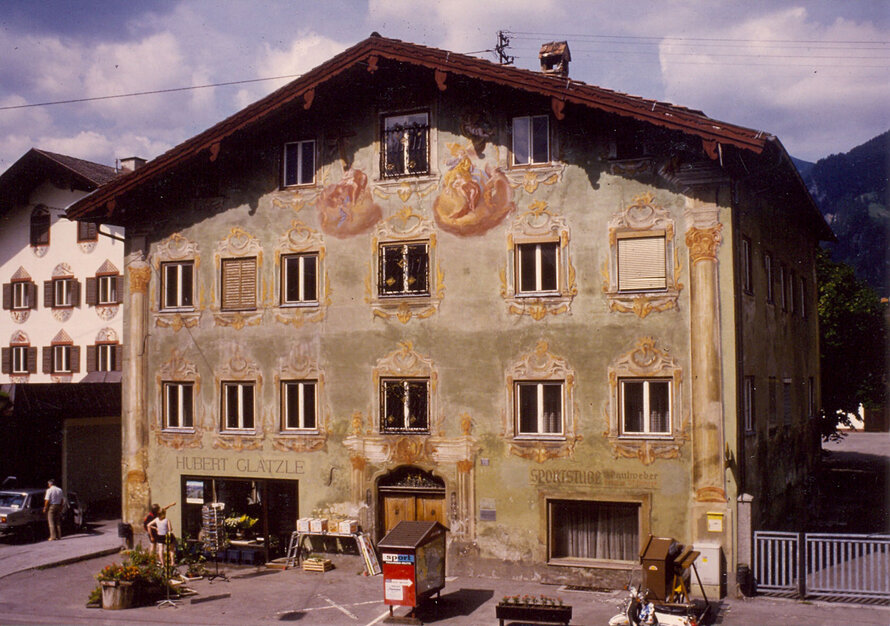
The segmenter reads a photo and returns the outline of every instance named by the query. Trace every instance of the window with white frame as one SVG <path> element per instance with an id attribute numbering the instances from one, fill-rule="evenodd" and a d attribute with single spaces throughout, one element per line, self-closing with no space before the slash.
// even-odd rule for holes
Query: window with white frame
<path id="1" fill-rule="evenodd" d="M 430 132 L 429 113 L 425 111 L 416 112 L 385 115 L 382 122 L 381 155 L 381 164 L 380 171 L 382 177 L 396 177 L 430 173 Z"/>
<path id="2" fill-rule="evenodd" d="M 772 255 L 768 252 L 764 252 L 764 263 L 766 287 L 766 299 L 767 303 L 774 304 L 774 289 L 773 264 Z"/>
<path id="3" fill-rule="evenodd" d="M 192 429 L 194 425 L 194 382 L 178 382 L 172 381 L 163 383 L 163 409 L 164 429 Z"/>
<path id="4" fill-rule="evenodd" d="M 315 431 L 317 427 L 317 406 L 316 401 L 317 393 L 317 380 L 303 380 L 301 381 L 281 381 L 282 416 L 281 425 L 282 431 Z"/>
<path id="5" fill-rule="evenodd" d="M 252 382 L 225 382 L 221 383 L 222 391 L 222 404 L 223 430 L 253 430 L 255 423 L 254 390 L 256 385 Z"/>
<path id="6" fill-rule="evenodd" d="M 381 422 L 380 431 L 386 433 L 411 432 L 429 432 L 429 379 L 423 378 L 387 378 L 380 381 Z"/>
<path id="7" fill-rule="evenodd" d="M 403 243 L 388 243 L 379 245 L 378 264 L 378 291 L 381 296 L 429 295 L 429 242 L 405 242 Z"/>
<path id="8" fill-rule="evenodd" d="M 11 373 L 16 374 L 22 374 L 29 373 L 28 362 L 28 346 L 11 346 Z"/>
<path id="9" fill-rule="evenodd" d="M 749 294 L 753 293 L 753 287 L 752 266 L 751 262 L 752 258 L 752 253 L 751 240 L 744 236 L 741 240 L 741 252 L 740 267 L 742 287 L 743 291 Z"/>
<path id="10" fill-rule="evenodd" d="M 97 296 L 98 304 L 102 305 L 119 303 L 118 284 L 119 276 L 113 275 L 105 275 L 103 276 L 97 276 Z"/>
<path id="11" fill-rule="evenodd" d="M 563 414 L 564 382 L 556 380 L 546 381 L 521 381 L 515 383 L 516 433 L 518 437 L 526 436 L 535 437 L 560 436 L 564 433 L 563 422 Z"/>
<path id="12" fill-rule="evenodd" d="M 52 280 L 53 299 L 49 306 L 58 308 L 74 306 L 75 279 L 71 278 L 57 278 Z"/>
<path id="13" fill-rule="evenodd" d="M 550 150 L 549 117 L 545 115 L 537 115 L 533 116 L 520 116 L 512 119 L 512 131 L 513 165 L 524 165 L 546 163 L 550 162 Z"/>
<path id="14" fill-rule="evenodd" d="M 314 304 L 318 302 L 318 280 L 319 258 L 317 253 L 301 254 L 281 256 L 281 305 L 287 305 Z"/>
<path id="15" fill-rule="evenodd" d="M 37 348 L 26 344 L 21 345 L 11 345 L 2 349 L 2 374 L 25 375 L 36 372 Z"/>
<path id="16" fill-rule="evenodd" d="M 667 288 L 666 243 L 665 233 L 657 231 L 650 231 L 643 235 L 636 233 L 617 233 L 618 290 L 622 292 L 631 291 L 662 290 Z"/>
<path id="17" fill-rule="evenodd" d="M 743 398 L 744 424 L 745 432 L 754 432 L 755 408 L 755 378 L 751 376 L 744 377 Z"/>
<path id="18" fill-rule="evenodd" d="M 671 379 L 638 379 L 628 378 L 620 380 L 620 405 L 622 425 L 622 434 L 629 435 L 669 435 L 671 431 Z"/>
<path id="19" fill-rule="evenodd" d="M 17 281 L 10 284 L 12 293 L 11 304 L 11 308 L 15 310 L 31 309 L 36 308 L 35 295 L 35 288 L 34 283 L 27 281 Z"/>
<path id="20" fill-rule="evenodd" d="M 600 560 L 634 562 L 638 559 L 640 550 L 640 503 L 569 500 L 548 500 L 548 525 L 549 531 L 548 544 L 549 560 Z"/>
<path id="21" fill-rule="evenodd" d="M 517 295 L 537 295 L 551 293 L 559 294 L 558 276 L 559 272 L 559 242 L 520 243 L 516 245 L 516 255 Z"/>
<path id="22" fill-rule="evenodd" d="M 302 141 L 292 142 L 284 144 L 283 159 L 283 186 L 312 185 L 315 180 L 315 140 L 304 140 Z"/>
<path id="23" fill-rule="evenodd" d="M 167 310 L 190 308 L 194 307 L 194 261 L 180 261 L 176 262 L 163 263 L 161 267 L 161 295 L 162 299 L 161 308 Z"/>
<path id="24" fill-rule="evenodd" d="M 237 310 L 251 310 L 256 309 L 257 301 L 257 259 L 253 257 L 223 259 L 221 263 L 221 309 L 230 311 Z"/>
<path id="25" fill-rule="evenodd" d="M 97 371 L 102 371 L 104 372 L 117 371 L 121 368 L 118 362 L 117 350 L 118 344 L 105 343 L 96 345 L 97 359 Z"/>
<path id="26" fill-rule="evenodd" d="M 74 371 L 74 367 L 73 354 L 74 350 L 72 345 L 56 345 L 52 347 L 52 373 L 70 373 Z"/>

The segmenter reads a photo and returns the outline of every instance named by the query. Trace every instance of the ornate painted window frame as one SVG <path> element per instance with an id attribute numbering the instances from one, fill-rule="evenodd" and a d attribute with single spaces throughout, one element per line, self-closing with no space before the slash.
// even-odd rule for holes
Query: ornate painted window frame
<path id="1" fill-rule="evenodd" d="M 316 362 L 307 355 L 304 346 L 295 346 L 289 354 L 279 359 L 278 368 L 274 378 L 278 409 L 272 414 L 266 414 L 264 418 L 274 420 L 263 423 L 266 431 L 272 433 L 272 445 L 274 449 L 285 452 L 307 452 L 324 449 L 327 441 L 329 420 L 326 402 L 324 375 Z M 285 431 L 282 426 L 283 399 L 281 395 L 281 383 L 293 380 L 316 380 L 316 426 L 315 430 L 295 431 Z"/>
<path id="2" fill-rule="evenodd" d="M 158 244 L 153 252 L 151 262 L 154 274 L 157 278 L 153 283 L 150 300 L 150 311 L 156 327 L 171 328 L 176 331 L 184 327 L 193 328 L 197 326 L 204 304 L 203 291 L 199 298 L 198 283 L 198 276 L 201 259 L 198 244 L 177 232 Z M 162 290 L 164 286 L 162 272 L 164 263 L 190 261 L 193 265 L 193 289 L 194 307 L 190 310 L 164 310 L 160 308 Z"/>
<path id="3" fill-rule="evenodd" d="M 219 242 L 214 252 L 214 288 L 210 306 L 216 326 L 224 326 L 240 330 L 246 326 L 256 326 L 261 323 L 264 310 L 269 302 L 269 296 L 263 276 L 263 250 L 260 241 L 255 237 L 239 226 L 233 226 L 226 238 Z M 229 311 L 221 309 L 222 287 L 222 259 L 255 257 L 257 276 L 257 297 L 255 310 L 239 310 Z"/>
<path id="4" fill-rule="evenodd" d="M 378 224 L 371 242 L 372 256 L 365 282 L 366 302 L 370 305 L 373 316 L 388 319 L 396 318 L 405 325 L 413 318 L 424 319 L 436 313 L 444 296 L 444 276 L 437 258 L 437 233 L 432 222 L 413 212 L 410 207 L 405 206 L 402 210 Z M 428 242 L 429 258 L 429 295 L 381 297 L 377 288 L 380 245 L 413 241 Z"/>
<path id="5" fill-rule="evenodd" d="M 158 368 L 155 378 L 156 382 L 156 415 L 152 426 L 155 431 L 156 442 L 160 445 L 177 449 L 202 447 L 203 434 L 206 429 L 204 405 L 199 401 L 201 386 L 201 377 L 194 362 L 186 358 L 184 354 L 177 349 L 173 348 L 169 359 Z M 183 383 L 193 383 L 193 428 L 186 428 L 166 429 L 164 422 L 164 386 L 166 382 Z"/>
<path id="6" fill-rule="evenodd" d="M 262 371 L 256 361 L 243 355 L 240 346 L 236 344 L 220 351 L 221 354 L 232 354 L 231 358 L 221 364 L 215 374 L 215 389 L 219 395 L 215 404 L 219 412 L 215 421 L 217 432 L 212 445 L 213 448 L 238 450 L 258 450 L 263 448 L 262 440 L 263 430 L 273 417 L 268 412 L 263 410 L 264 406 L 262 391 L 263 383 Z M 223 382 L 254 383 L 254 430 L 223 431 L 223 422 L 221 397 Z"/>
<path id="7" fill-rule="evenodd" d="M 33 357 L 35 373 L 37 369 L 37 347 L 31 345 L 30 339 L 27 333 L 20 329 L 14 331 L 10 339 L 8 347 L 4 347 L 4 350 L 10 349 L 9 361 L 9 371 L 10 383 L 15 384 L 28 383 L 31 372 L 28 368 Z M 13 371 L 13 359 L 12 348 L 25 348 L 26 372 L 17 372 Z"/>
<path id="8" fill-rule="evenodd" d="M 275 293 L 278 303 L 274 316 L 278 322 L 298 328 L 308 322 L 319 322 L 325 319 L 327 309 L 331 303 L 331 289 L 326 267 L 326 251 L 322 235 L 299 220 L 292 220 L 290 227 L 280 238 L 274 252 L 275 256 L 276 276 Z M 285 256 L 293 254 L 308 254 L 316 253 L 318 257 L 317 280 L 317 301 L 310 304 L 291 304 L 285 305 L 281 303 L 284 275 L 282 268 L 282 261 Z"/>
<path id="9" fill-rule="evenodd" d="M 441 431 L 441 418 L 438 414 L 437 394 L 438 386 L 438 372 L 431 359 L 416 352 L 411 341 L 399 342 L 399 348 L 377 361 L 373 373 L 372 429 L 374 433 L 388 438 L 397 437 L 428 437 Z M 393 378 L 406 378 L 425 379 L 429 381 L 428 392 L 428 403 L 429 429 L 428 433 L 388 432 L 381 429 L 381 380 Z"/>
<path id="10" fill-rule="evenodd" d="M 556 215 L 549 210 L 546 202 L 538 201 L 531 204 L 530 209 L 516 218 L 507 233 L 507 260 L 500 273 L 501 294 L 508 306 L 509 313 L 516 315 L 529 315 L 535 320 L 541 320 L 548 315 L 556 315 L 570 312 L 573 299 L 578 292 L 575 277 L 575 269 L 571 262 L 569 243 L 570 237 L 569 230 L 564 217 Z M 517 245 L 530 243 L 558 243 L 557 278 L 557 293 L 550 295 L 522 295 L 517 290 L 518 276 L 516 252 Z"/>
<path id="11" fill-rule="evenodd" d="M 521 355 L 505 372 L 505 386 L 506 408 L 503 419 L 503 432 L 505 439 L 510 442 L 510 450 L 512 454 L 541 463 L 549 459 L 572 456 L 576 444 L 583 438 L 577 432 L 576 412 L 574 404 L 575 371 L 566 360 L 550 352 L 547 342 L 541 340 L 532 352 Z M 563 386 L 563 431 L 561 435 L 518 435 L 516 424 L 516 382 L 535 382 L 560 381 Z"/>
<path id="12" fill-rule="evenodd" d="M 602 268 L 603 291 L 611 311 L 632 312 L 642 319 L 652 312 L 661 312 L 678 306 L 679 293 L 683 287 L 680 281 L 681 267 L 675 241 L 675 227 L 673 218 L 667 209 L 655 203 L 654 193 L 648 192 L 634 198 L 630 205 L 613 215 L 610 220 L 608 233 L 609 255 Z M 645 235 L 656 231 L 663 231 L 665 239 L 665 269 L 666 287 L 661 289 L 619 292 L 618 275 L 618 239 L 622 236 Z"/>
<path id="13" fill-rule="evenodd" d="M 614 457 L 637 458 L 645 465 L 652 464 L 656 458 L 670 459 L 679 457 L 682 446 L 689 438 L 689 416 L 684 404 L 682 394 L 683 371 L 672 355 L 656 346 L 656 340 L 651 337 L 641 337 L 633 349 L 615 359 L 608 367 L 609 399 L 604 411 L 604 417 L 609 429 L 602 434 L 611 445 Z M 668 434 L 628 435 L 621 434 L 620 380 L 628 378 L 663 378 L 671 380 L 671 430 Z"/>

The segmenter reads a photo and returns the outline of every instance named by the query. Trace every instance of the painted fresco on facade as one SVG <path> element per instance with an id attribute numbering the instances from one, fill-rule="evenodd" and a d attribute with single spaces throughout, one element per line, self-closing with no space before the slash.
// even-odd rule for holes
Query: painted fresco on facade
<path id="1" fill-rule="evenodd" d="M 473 147 L 450 143 L 448 148 L 452 156 L 446 163 L 448 170 L 443 177 L 442 190 L 434 201 L 433 210 L 436 221 L 443 230 L 460 235 L 481 235 L 500 223 L 515 208 L 511 185 L 502 170 L 487 163 L 481 167 L 472 161 L 478 155 Z"/>
<path id="2" fill-rule="evenodd" d="M 339 182 L 326 186 L 321 193 L 317 203 L 322 229 L 325 233 L 341 238 L 352 236 L 366 231 L 381 219 L 382 215 L 380 206 L 374 202 L 368 183 L 368 175 L 358 169 L 348 169 Z"/>

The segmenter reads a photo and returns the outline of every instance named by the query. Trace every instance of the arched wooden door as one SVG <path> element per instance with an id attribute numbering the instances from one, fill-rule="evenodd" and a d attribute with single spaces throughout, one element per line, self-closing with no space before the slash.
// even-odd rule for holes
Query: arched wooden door
<path id="1" fill-rule="evenodd" d="M 444 481 L 430 473 L 414 467 L 399 467 L 378 481 L 378 494 L 379 540 L 401 521 L 437 521 L 447 526 L 445 512 L 445 490 Z"/>

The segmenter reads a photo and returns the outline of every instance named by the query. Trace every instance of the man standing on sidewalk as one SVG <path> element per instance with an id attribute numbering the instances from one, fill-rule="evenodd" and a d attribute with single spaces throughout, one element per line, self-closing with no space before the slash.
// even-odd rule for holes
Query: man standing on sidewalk
<path id="1" fill-rule="evenodd" d="M 61 510 L 64 499 L 62 490 L 55 484 L 53 479 L 48 480 L 48 488 L 46 492 L 43 512 L 47 514 L 47 518 L 50 536 L 49 541 L 61 539 Z"/>

